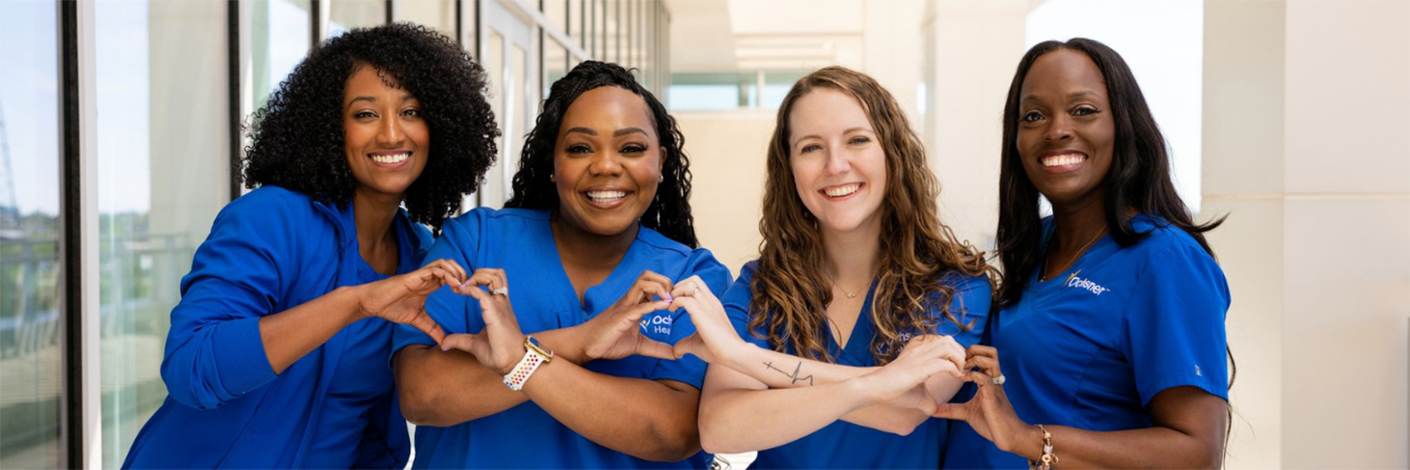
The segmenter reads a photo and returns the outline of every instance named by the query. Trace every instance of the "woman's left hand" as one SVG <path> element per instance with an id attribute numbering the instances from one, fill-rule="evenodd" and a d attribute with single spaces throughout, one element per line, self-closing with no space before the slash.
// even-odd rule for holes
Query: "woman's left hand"
<path id="1" fill-rule="evenodd" d="M 670 306 L 672 310 L 684 308 L 687 312 L 696 332 L 675 344 L 674 351 L 677 358 L 683 357 L 687 354 L 693 354 L 705 362 L 713 364 L 718 360 L 727 360 L 741 348 L 747 345 L 736 332 L 721 302 L 710 290 L 703 280 L 697 276 L 693 276 L 676 284 L 672 294 L 674 298 Z"/>
<path id="2" fill-rule="evenodd" d="M 642 334 L 642 318 L 652 312 L 665 309 L 668 304 L 664 299 L 669 299 L 672 284 L 669 278 L 648 270 L 643 272 L 626 294 L 610 307 L 576 328 L 585 334 L 583 353 L 587 360 L 602 359 L 618 359 L 634 355 L 668 359 L 674 359 L 671 346 L 651 339 Z"/>
<path id="3" fill-rule="evenodd" d="M 997 350 L 991 346 L 974 345 L 967 348 L 964 369 L 968 371 L 962 380 L 977 384 L 976 394 L 969 402 L 957 404 L 945 403 L 939 405 L 933 416 L 943 418 L 965 421 L 980 435 L 993 442 L 1000 450 L 1011 451 L 1029 425 L 1018 417 L 1007 397 L 1002 385 L 1005 379 L 1000 369 Z"/>
<path id="4" fill-rule="evenodd" d="M 442 350 L 457 349 L 471 353 L 483 365 L 502 374 L 508 374 L 526 353 L 524 346 L 525 337 L 518 323 L 509 300 L 507 280 L 502 269 L 478 269 L 465 284 L 454 287 L 457 293 L 470 296 L 479 301 L 485 328 L 476 334 L 452 334 L 447 336 L 442 344 Z M 481 286 L 487 287 L 489 291 L 481 290 Z"/>
<path id="5" fill-rule="evenodd" d="M 438 259 L 412 272 L 359 286 L 362 294 L 359 298 L 359 314 L 364 317 L 379 317 L 395 323 L 410 325 L 424 332 L 439 344 L 445 336 L 442 329 L 424 310 L 427 295 L 444 285 L 460 285 L 466 278 L 465 270 L 452 260 Z"/>

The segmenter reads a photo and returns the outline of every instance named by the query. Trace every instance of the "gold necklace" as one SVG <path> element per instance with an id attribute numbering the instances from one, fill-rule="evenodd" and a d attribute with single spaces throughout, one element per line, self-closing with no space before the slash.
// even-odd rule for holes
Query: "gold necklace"
<path id="1" fill-rule="evenodd" d="M 835 280 L 831 280 L 834 287 L 843 292 L 848 299 L 854 299 L 863 291 L 859 291 L 855 293 L 851 292 L 846 289 L 841 287 Z"/>
<path id="2" fill-rule="evenodd" d="M 1058 271 L 1060 273 L 1068 269 L 1093 243 L 1106 233 L 1107 228 L 1103 227 L 1097 234 L 1077 251 Z M 1052 256 L 1047 256 L 1044 260 L 1043 271 L 1040 275 L 1039 282 L 1045 282 L 1051 279 L 1045 277 L 1048 270 L 1048 263 Z"/>

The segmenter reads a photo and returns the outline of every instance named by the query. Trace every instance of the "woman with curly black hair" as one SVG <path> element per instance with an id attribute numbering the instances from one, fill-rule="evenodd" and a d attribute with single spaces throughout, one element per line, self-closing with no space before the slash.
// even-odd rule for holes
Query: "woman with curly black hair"
<path id="1" fill-rule="evenodd" d="M 453 260 L 463 266 L 498 271 L 495 286 L 513 285 L 496 296 L 470 289 L 478 303 L 444 289 L 427 298 L 427 312 L 450 333 L 437 351 L 434 338 L 412 328 L 397 328 L 394 363 L 403 412 L 418 425 L 415 468 L 703 468 L 710 463 L 700 451 L 696 414 L 706 364 L 693 357 L 674 361 L 671 344 L 695 332 L 685 313 L 666 310 L 674 282 L 696 275 L 717 290 L 731 282 L 728 270 L 696 242 L 689 203 L 690 175 L 679 129 L 659 101 L 620 66 L 590 61 L 579 65 L 554 85 L 526 145 L 506 210 L 479 209 L 450 221 L 428 256 Z"/>
<path id="2" fill-rule="evenodd" d="M 484 284 L 485 275 L 470 276 L 455 261 L 437 260 L 421 266 L 432 236 L 418 221 L 439 228 L 494 160 L 496 128 L 483 94 L 487 77 L 452 40 L 419 26 L 398 24 L 353 31 L 326 42 L 307 57 L 254 117 L 254 139 L 245 159 L 244 180 L 254 190 L 227 205 L 216 218 L 210 234 L 195 255 L 191 272 L 182 280 L 182 302 L 174 308 L 161 372 L 170 395 L 136 438 L 124 468 L 403 468 L 411 448 L 387 363 L 394 323 L 407 324 L 439 340 L 445 334 L 423 310 L 426 295 L 442 285 Z"/>

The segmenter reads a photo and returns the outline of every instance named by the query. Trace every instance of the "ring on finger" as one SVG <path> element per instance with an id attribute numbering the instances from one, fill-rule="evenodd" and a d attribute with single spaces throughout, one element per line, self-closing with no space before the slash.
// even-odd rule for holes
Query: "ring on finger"
<path id="1" fill-rule="evenodd" d="M 1006 382 L 1006 378 L 1003 374 L 991 378 L 993 385 L 1002 385 Z"/>
<path id="2" fill-rule="evenodd" d="M 491 295 L 501 295 L 508 296 L 508 290 L 507 286 L 502 286 L 504 287 L 495 288 L 491 290 Z"/>

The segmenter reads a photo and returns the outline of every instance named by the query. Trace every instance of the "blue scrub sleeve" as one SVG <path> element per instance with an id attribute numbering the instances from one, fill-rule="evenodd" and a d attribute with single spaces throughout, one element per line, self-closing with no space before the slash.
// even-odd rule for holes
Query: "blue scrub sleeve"
<path id="1" fill-rule="evenodd" d="M 478 210 L 445 222 L 442 234 L 434 243 L 423 259 L 427 263 L 442 259 L 453 260 L 472 275 L 475 268 L 469 261 L 476 259 L 480 238 L 480 212 Z M 471 301 L 478 308 L 478 302 L 470 297 L 453 292 L 449 286 L 444 286 L 429 294 L 424 308 L 429 315 L 447 334 L 462 333 L 476 333 L 483 328 L 482 318 L 478 314 L 470 315 Z M 389 362 L 396 352 L 409 345 L 435 345 L 435 340 L 413 326 L 397 324 L 395 329 Z"/>
<path id="2" fill-rule="evenodd" d="M 1194 386 L 1227 400 L 1228 394 L 1225 317 L 1230 303 L 1230 293 L 1222 271 L 1212 258 L 1196 245 L 1178 244 L 1153 253 L 1135 286 L 1125 313 L 1125 352 L 1134 370 L 1136 385 L 1143 405 L 1149 405 L 1150 400 L 1161 391 L 1178 386 Z"/>
<path id="3" fill-rule="evenodd" d="M 960 279 L 954 282 L 948 282 L 954 289 L 948 311 L 955 321 L 945 318 L 937 318 L 941 322 L 937 327 L 937 333 L 943 335 L 951 335 L 958 343 L 966 348 L 979 343 L 987 323 L 992 301 L 992 288 L 987 278 L 951 274 L 950 276 Z"/>
<path id="4" fill-rule="evenodd" d="M 708 250 L 696 249 L 690 256 L 688 269 L 675 281 L 680 281 L 693 275 L 700 277 L 713 294 L 723 292 L 730 286 L 731 278 L 728 268 L 715 259 Z M 651 380 L 676 380 L 693 386 L 698 389 L 702 388 L 707 364 L 693 354 L 676 360 L 660 360 L 649 375 Z M 695 333 L 696 329 L 684 308 L 673 313 L 670 341 L 672 345 Z"/>
<path id="5" fill-rule="evenodd" d="M 259 318 L 275 313 L 295 277 L 301 275 L 300 244 L 333 239 L 333 233 L 307 233 L 317 228 L 300 232 L 299 227 L 310 228 L 320 225 L 303 223 L 289 200 L 267 191 L 239 199 L 227 205 L 216 218 L 210 234 L 194 255 L 192 270 L 181 282 L 182 301 L 173 309 L 161 373 L 170 397 L 179 403 L 199 409 L 215 408 L 264 385 L 276 377 L 264 350 L 259 329 Z"/>

